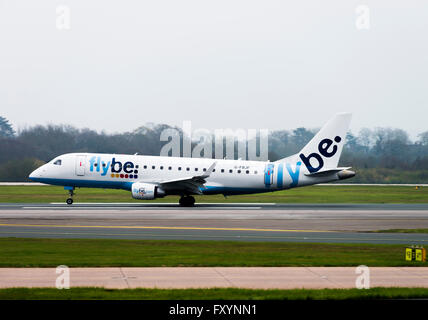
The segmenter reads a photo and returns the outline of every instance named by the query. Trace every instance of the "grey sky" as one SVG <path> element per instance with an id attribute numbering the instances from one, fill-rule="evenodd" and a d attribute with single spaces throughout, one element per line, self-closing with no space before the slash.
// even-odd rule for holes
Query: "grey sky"
<path id="1" fill-rule="evenodd" d="M 413 136 L 428 129 L 428 1 L 395 1 L 388 0 L 350 1 L 311 1 L 192 0 L 130 1 L 66 0 L 60 1 L 0 0 L 0 114 L 8 118 L 17 128 L 38 123 L 64 123 L 110 132 L 131 130 L 147 122 L 181 125 L 183 120 L 191 120 L 194 128 L 252 128 L 291 129 L 299 126 L 319 127 L 336 112 L 349 111 L 355 114 L 350 128 L 356 133 L 361 127 L 391 126 L 405 129 Z M 71 30 L 61 31 L 56 29 L 57 5 L 68 5 L 71 10 Z M 368 5 L 370 12 L 370 30 L 357 30 L 355 23 L 357 16 L 355 10 L 358 5 Z"/>

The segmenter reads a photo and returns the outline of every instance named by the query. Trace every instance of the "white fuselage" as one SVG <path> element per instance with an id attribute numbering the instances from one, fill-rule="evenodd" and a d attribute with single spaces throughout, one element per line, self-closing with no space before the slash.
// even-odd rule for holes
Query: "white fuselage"
<path id="1" fill-rule="evenodd" d="M 203 175 L 215 161 L 215 167 L 200 190 L 204 194 L 243 194 L 267 192 L 338 180 L 341 179 L 335 174 L 314 177 L 305 175 L 309 172 L 295 155 L 277 162 L 270 162 L 235 160 L 150 156 L 114 154 L 82 153 L 72 153 L 59 156 L 36 170 L 30 176 L 31 180 L 54 185 L 59 185 L 67 187 L 88 187 L 109 188 L 131 190 L 133 183 L 140 182 L 158 185 L 165 181 Z M 179 190 L 169 190 L 166 194 L 185 194 Z"/>

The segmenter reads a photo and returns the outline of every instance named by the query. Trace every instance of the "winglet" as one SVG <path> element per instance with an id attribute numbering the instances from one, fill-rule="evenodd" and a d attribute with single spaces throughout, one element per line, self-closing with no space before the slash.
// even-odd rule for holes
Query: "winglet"
<path id="1" fill-rule="evenodd" d="M 217 163 L 218 162 L 214 162 L 207 170 L 204 174 L 199 177 L 206 179 L 204 178 L 208 178 L 211 174 Z"/>

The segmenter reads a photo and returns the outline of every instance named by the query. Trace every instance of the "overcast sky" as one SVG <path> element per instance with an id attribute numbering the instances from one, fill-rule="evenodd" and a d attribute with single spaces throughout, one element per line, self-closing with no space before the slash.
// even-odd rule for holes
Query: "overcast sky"
<path id="1" fill-rule="evenodd" d="M 218 0 L 214 1 L 194 0 L 121 1 L 77 0 L 50 1 L 46 0 L 0 0 L 0 115 L 7 117 L 16 129 L 35 124 L 63 123 L 110 132 L 131 130 L 148 122 L 163 123 L 181 126 L 182 120 L 191 120 L 193 128 L 247 128 L 292 129 L 300 126 L 319 127 L 337 112 L 348 111 L 354 114 L 351 130 L 356 132 L 363 127 L 397 127 L 407 130 L 414 137 L 420 132 L 428 130 L 428 0 L 393 1 L 389 0 L 348 1 Z M 370 29 L 357 29 L 356 20 L 362 15 L 355 10 L 360 5 L 367 5 L 370 10 Z M 59 5 L 66 5 L 70 10 L 70 30 L 57 28 L 66 24 L 66 12 Z"/>

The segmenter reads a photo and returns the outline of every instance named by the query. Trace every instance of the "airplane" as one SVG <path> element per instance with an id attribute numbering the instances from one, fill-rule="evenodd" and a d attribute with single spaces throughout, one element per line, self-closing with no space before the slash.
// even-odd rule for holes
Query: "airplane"
<path id="1" fill-rule="evenodd" d="M 263 193 L 347 179 L 355 176 L 355 172 L 348 170 L 352 167 L 337 167 L 352 116 L 350 113 L 339 113 L 329 120 L 301 151 L 293 155 L 273 162 L 217 159 L 173 157 L 95 153 L 71 153 L 60 155 L 32 172 L 29 177 L 32 181 L 61 186 L 70 193 L 65 203 L 69 205 L 73 204 L 74 189 L 83 187 L 121 189 L 130 191 L 133 199 L 150 200 L 171 195 L 180 195 L 180 206 L 192 206 L 196 203 L 193 195 L 208 195 L 217 194 L 230 195 Z"/>

